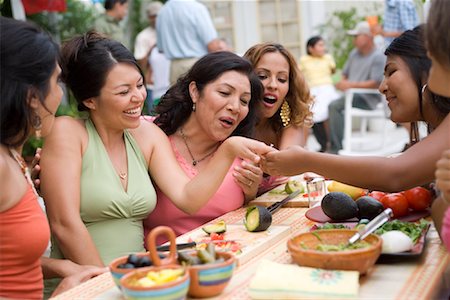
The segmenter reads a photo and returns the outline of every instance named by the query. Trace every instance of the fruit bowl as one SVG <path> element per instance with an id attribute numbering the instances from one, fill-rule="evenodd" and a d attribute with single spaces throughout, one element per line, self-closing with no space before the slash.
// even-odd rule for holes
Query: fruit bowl
<path id="1" fill-rule="evenodd" d="M 185 299 L 189 288 L 189 274 L 183 267 L 176 265 L 166 265 L 168 266 L 150 267 L 136 269 L 122 277 L 120 280 L 121 289 L 126 299 L 143 300 L 147 299 L 158 300 L 166 300 Z M 149 281 L 149 278 L 155 278 L 158 277 L 160 281 L 156 283 L 150 280 L 151 285 L 147 285 L 144 281 Z M 156 276 L 148 275 L 152 274 Z"/>
<path id="2" fill-rule="evenodd" d="M 175 234 L 171 228 L 163 226 L 159 226 L 161 227 L 157 227 L 150 232 L 148 238 L 148 249 L 151 251 L 144 253 L 138 253 L 134 254 L 136 261 L 141 262 L 145 260 L 151 264 L 149 265 L 157 266 L 172 265 L 176 264 L 176 251 Z M 120 289 L 121 285 L 120 281 L 123 276 L 134 271 L 138 270 L 143 269 L 142 264 L 138 267 L 137 265 L 124 267 L 124 266 L 129 260 L 130 255 L 126 256 L 120 257 L 114 260 L 109 264 L 109 268 L 113 279 L 115 283 Z M 168 255 L 160 255 L 156 250 L 156 237 L 160 234 L 165 234 L 169 237 L 170 245 L 170 251 Z"/>
<path id="3" fill-rule="evenodd" d="M 371 234 L 363 240 L 369 244 L 364 248 L 348 250 L 328 251 L 320 251 L 315 249 L 319 245 L 346 245 L 350 237 L 357 233 L 357 230 L 334 229 L 330 230 L 324 230 L 302 233 L 288 240 L 287 247 L 292 257 L 293 261 L 299 265 L 304 266 L 324 269 L 339 270 L 350 270 L 359 271 L 361 275 L 367 273 L 370 268 L 374 265 L 381 253 L 382 240 L 377 235 Z"/>
<path id="4" fill-rule="evenodd" d="M 216 252 L 216 258 L 220 261 L 213 263 L 195 265 L 191 265 L 187 267 L 190 277 L 189 296 L 197 298 L 212 297 L 221 293 L 229 283 L 236 265 L 236 260 L 234 255 L 226 252 Z"/>

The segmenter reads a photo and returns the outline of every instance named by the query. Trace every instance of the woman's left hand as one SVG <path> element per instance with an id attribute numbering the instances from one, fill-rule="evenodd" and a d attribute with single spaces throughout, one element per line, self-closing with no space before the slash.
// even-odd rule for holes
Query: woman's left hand
<path id="1" fill-rule="evenodd" d="M 235 180 L 242 189 L 244 193 L 246 202 L 247 202 L 255 198 L 260 184 L 262 180 L 263 173 L 261 169 L 256 165 L 247 161 L 243 160 L 240 166 L 235 166 L 233 174 Z"/>

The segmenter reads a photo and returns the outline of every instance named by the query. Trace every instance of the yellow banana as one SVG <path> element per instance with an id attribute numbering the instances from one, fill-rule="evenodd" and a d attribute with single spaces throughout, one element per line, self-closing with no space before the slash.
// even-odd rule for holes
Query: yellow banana
<path id="1" fill-rule="evenodd" d="M 349 196 L 355 200 L 364 195 L 367 193 L 367 190 L 357 187 L 338 182 L 339 181 L 332 181 L 328 186 L 328 191 L 331 192 L 342 192 L 348 194 Z"/>

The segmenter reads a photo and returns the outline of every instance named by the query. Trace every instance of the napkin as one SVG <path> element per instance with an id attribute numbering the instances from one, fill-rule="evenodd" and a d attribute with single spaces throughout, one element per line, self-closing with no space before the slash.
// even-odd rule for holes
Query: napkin
<path id="1" fill-rule="evenodd" d="M 336 297 L 357 297 L 359 286 L 359 272 L 355 271 L 348 271 L 328 270 L 296 266 L 298 265 L 282 264 L 277 263 L 267 260 L 262 260 L 258 267 L 249 287 L 249 293 L 252 299 L 299 299 L 325 297 L 335 298 Z"/>

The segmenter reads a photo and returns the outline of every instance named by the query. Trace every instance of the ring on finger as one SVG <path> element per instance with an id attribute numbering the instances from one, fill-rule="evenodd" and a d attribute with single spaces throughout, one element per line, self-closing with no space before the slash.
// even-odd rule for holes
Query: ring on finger
<path id="1" fill-rule="evenodd" d="M 247 185 L 249 186 L 253 185 L 253 181 L 250 179 Z"/>

